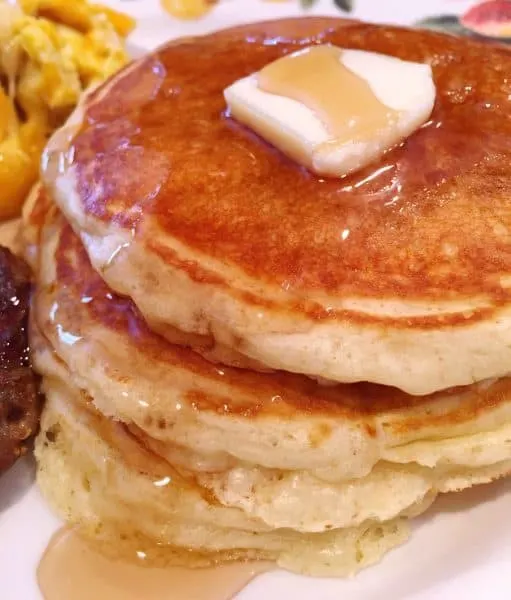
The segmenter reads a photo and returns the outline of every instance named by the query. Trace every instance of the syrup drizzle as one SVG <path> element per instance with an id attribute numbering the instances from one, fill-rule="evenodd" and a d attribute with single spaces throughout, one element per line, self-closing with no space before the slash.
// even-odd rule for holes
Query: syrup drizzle
<path id="1" fill-rule="evenodd" d="M 153 568 L 144 565 L 142 555 L 140 564 L 125 562 L 106 557 L 96 551 L 71 528 L 64 527 L 53 536 L 40 562 L 37 572 L 38 585 L 45 600 L 226 600 L 230 600 L 258 575 L 273 568 L 270 562 L 244 562 L 194 570 L 183 567 Z"/>

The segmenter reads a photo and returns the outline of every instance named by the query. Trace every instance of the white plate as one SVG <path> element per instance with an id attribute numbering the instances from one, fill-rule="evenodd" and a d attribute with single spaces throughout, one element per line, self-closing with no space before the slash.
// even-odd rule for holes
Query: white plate
<path id="1" fill-rule="evenodd" d="M 391 553 L 378 565 L 360 573 L 356 578 L 348 581 L 311 579 L 282 572 L 271 573 L 258 578 L 239 595 L 239 600 L 280 600 L 287 597 L 296 600 L 455 600 L 509 600 L 511 593 L 511 479 L 458 494 L 440 498 L 428 513 L 415 521 L 411 541 Z M 0 479 L 0 600 L 41 600 L 35 578 L 36 565 L 51 535 L 60 524 L 48 510 L 33 481 L 34 468 L 31 459 L 24 459 Z M 181 22 L 162 14 L 158 0 L 112 0 L 108 3 L 131 13 L 139 19 L 139 25 L 132 38 L 134 46 L 152 48 L 168 39 L 182 35 L 198 34 L 246 21 L 304 14 L 298 2 L 271 3 L 260 0 L 224 0 L 205 18 L 196 22 Z M 407 24 L 430 15 L 459 14 L 475 3 L 467 0 L 356 0 L 352 16 L 365 20 Z M 333 0 L 318 0 L 308 14 L 344 15 L 333 6 Z M 170 590 L 168 600 L 173 598 Z"/>

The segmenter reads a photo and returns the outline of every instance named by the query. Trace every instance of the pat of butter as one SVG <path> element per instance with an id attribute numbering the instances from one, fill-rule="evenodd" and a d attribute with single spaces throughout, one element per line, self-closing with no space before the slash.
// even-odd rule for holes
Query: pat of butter
<path id="1" fill-rule="evenodd" d="M 340 177 L 362 168 L 405 139 L 429 119 L 434 105 L 436 92 L 429 65 L 404 61 L 390 56 L 365 51 L 344 49 L 329 45 L 320 45 L 306 48 L 271 63 L 258 72 L 237 81 L 223 91 L 231 115 L 291 158 L 319 175 Z"/>

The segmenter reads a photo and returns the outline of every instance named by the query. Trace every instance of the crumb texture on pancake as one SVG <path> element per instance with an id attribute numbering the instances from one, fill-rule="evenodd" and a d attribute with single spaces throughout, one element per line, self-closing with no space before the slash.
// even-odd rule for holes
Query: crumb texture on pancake
<path id="1" fill-rule="evenodd" d="M 53 138 L 46 155 L 45 183 L 84 243 L 94 265 L 111 288 L 133 299 L 152 327 L 164 334 L 171 325 L 197 337 L 190 341 L 199 351 L 227 348 L 265 366 L 343 382 L 366 381 L 395 386 L 417 395 L 507 374 L 511 358 L 510 148 L 511 57 L 507 50 L 432 32 L 323 19 L 290 20 L 268 24 L 252 25 L 170 44 L 133 64 L 87 98 L 64 131 Z M 432 65 L 438 95 L 431 120 L 378 163 L 344 180 L 321 180 L 286 159 L 226 115 L 222 91 L 232 81 L 303 45 L 318 42 L 379 52 Z"/>

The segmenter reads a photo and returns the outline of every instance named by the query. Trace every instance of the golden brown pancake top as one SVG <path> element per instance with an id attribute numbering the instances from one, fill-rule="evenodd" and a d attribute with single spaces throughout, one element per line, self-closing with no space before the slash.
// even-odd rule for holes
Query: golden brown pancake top
<path id="1" fill-rule="evenodd" d="M 79 192 L 86 213 L 137 231 L 143 219 L 154 218 L 167 235 L 194 250 L 239 268 L 250 277 L 302 293 L 325 291 L 328 295 L 418 299 L 452 299 L 487 293 L 497 304 L 509 298 L 511 291 L 501 287 L 500 275 L 511 273 L 511 53 L 504 49 L 431 32 L 354 23 L 332 19 L 302 19 L 247 26 L 167 45 L 118 78 L 105 98 L 97 92 L 87 110 L 85 121 L 73 144 Z M 227 85 L 298 47 L 317 43 L 331 43 L 345 48 L 364 49 L 431 64 L 437 89 L 436 106 L 428 123 L 376 163 L 345 179 L 322 179 L 296 164 L 228 116 L 222 92 Z M 159 244 L 149 239 L 144 242 L 168 259 Z"/>

